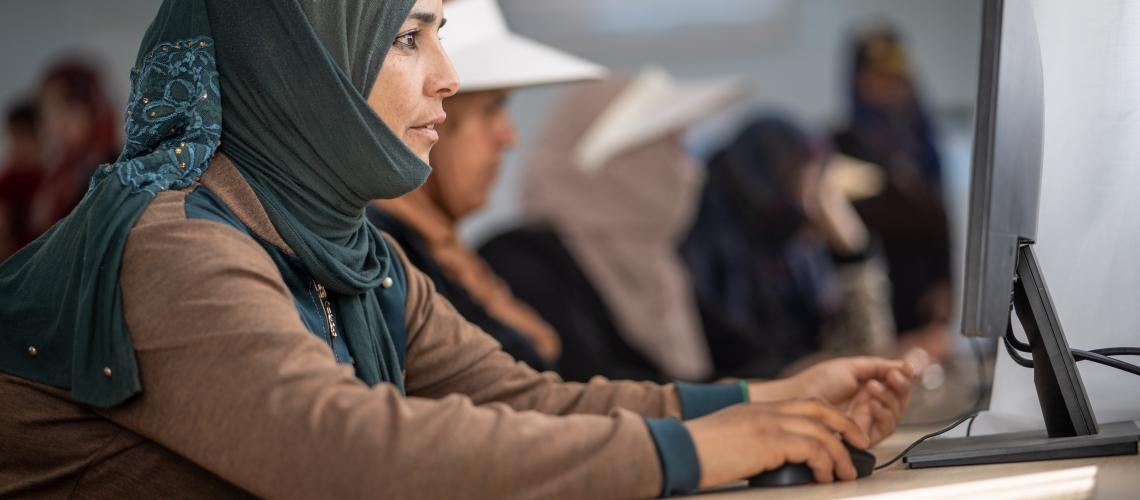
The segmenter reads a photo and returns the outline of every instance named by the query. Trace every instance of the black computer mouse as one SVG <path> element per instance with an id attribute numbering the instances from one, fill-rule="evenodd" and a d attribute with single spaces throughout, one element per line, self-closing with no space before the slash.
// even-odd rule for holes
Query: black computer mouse
<path id="1" fill-rule="evenodd" d="M 814 474 L 806 464 L 788 463 L 773 470 L 763 472 L 749 479 L 749 487 L 787 486 L 805 484 L 814 482 Z M 844 443 L 850 455 L 859 479 L 871 474 L 874 468 L 876 460 L 873 454 L 865 450 L 853 447 Z"/>

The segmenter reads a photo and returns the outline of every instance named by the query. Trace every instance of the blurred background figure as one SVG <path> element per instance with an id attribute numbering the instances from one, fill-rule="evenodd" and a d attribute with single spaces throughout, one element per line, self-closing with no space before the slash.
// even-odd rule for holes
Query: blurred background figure
<path id="1" fill-rule="evenodd" d="M 734 141 L 713 156 L 708 165 L 708 179 L 694 226 L 683 246 L 683 254 L 694 280 L 704 328 L 719 375 L 749 378 L 773 378 L 794 365 L 803 366 L 822 355 L 893 354 L 894 328 L 891 316 L 889 283 L 881 263 L 869 254 L 867 231 L 837 183 L 840 168 L 855 175 L 845 174 L 849 192 L 855 193 L 859 176 L 869 179 L 858 183 L 874 191 L 878 172 L 869 167 L 840 161 L 833 167 L 824 166 L 828 159 L 802 130 L 783 117 L 763 116 L 746 125 Z"/>
<path id="2" fill-rule="evenodd" d="M 32 197 L 29 216 L 29 227 L 36 237 L 65 216 L 79 203 L 86 191 L 90 177 L 97 165 L 115 161 L 120 149 L 117 114 L 108 99 L 98 71 L 88 63 L 80 61 L 65 61 L 49 67 L 40 85 L 38 99 L 40 134 L 43 145 L 43 160 L 47 168 L 43 179 Z"/>
<path id="3" fill-rule="evenodd" d="M 31 241 L 35 235 L 29 226 L 29 212 L 32 195 L 36 190 L 43 176 L 43 168 L 40 159 L 41 145 L 38 137 L 36 108 L 34 101 L 19 101 L 7 110 L 5 128 L 8 150 L 0 165 L 0 260 L 4 259 Z"/>
<path id="4" fill-rule="evenodd" d="M 485 206 L 504 154 L 518 139 L 506 107 L 510 91 L 522 87 L 597 78 L 605 72 L 602 67 L 509 33 L 495 0 L 453 0 L 445 4 L 449 23 L 443 41 L 460 77 L 460 93 L 444 101 L 447 120 L 436 127 L 441 139 L 431 151 L 432 174 L 422 188 L 397 199 L 375 201 L 368 211 L 368 218 L 379 228 L 389 233 L 407 253 L 410 261 L 432 278 L 436 288 L 464 317 L 493 336 L 507 353 L 539 370 L 549 369 L 562 352 L 558 334 L 538 313 L 517 298 L 477 254 L 460 239 L 456 225 L 467 215 Z"/>
<path id="5" fill-rule="evenodd" d="M 887 188 L 880 194 L 857 203 L 856 207 L 886 257 L 891 284 L 894 320 L 904 342 L 922 347 L 937 360 L 946 360 L 951 353 L 953 340 L 948 327 L 951 316 L 951 247 L 946 209 L 942 194 L 942 162 L 937 148 L 931 121 L 915 83 L 905 45 L 893 28 L 877 27 L 857 33 L 851 45 L 849 122 L 833 139 L 840 152 L 882 167 L 887 175 Z"/>
<path id="6" fill-rule="evenodd" d="M 677 86 L 662 70 L 649 69 L 632 78 L 615 78 L 574 88 L 555 107 L 525 166 L 522 193 L 524 226 L 494 237 L 479 251 L 519 297 L 534 307 L 562 336 L 563 354 L 556 368 L 569 380 L 585 380 L 598 374 L 613 378 L 707 380 L 715 374 L 701 327 L 691 283 L 676 249 L 692 220 L 704 178 L 702 170 L 681 145 L 680 135 L 690 126 L 740 100 L 746 94 L 734 80 Z"/>

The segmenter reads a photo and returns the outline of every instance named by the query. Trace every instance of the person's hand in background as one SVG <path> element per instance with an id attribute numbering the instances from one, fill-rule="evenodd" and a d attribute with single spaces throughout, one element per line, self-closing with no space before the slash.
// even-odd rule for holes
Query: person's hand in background
<path id="1" fill-rule="evenodd" d="M 532 342 L 535 348 L 544 359 L 552 363 L 558 360 L 562 350 L 561 338 L 551 329 L 538 329 L 532 334 L 528 335 L 528 339 Z"/>

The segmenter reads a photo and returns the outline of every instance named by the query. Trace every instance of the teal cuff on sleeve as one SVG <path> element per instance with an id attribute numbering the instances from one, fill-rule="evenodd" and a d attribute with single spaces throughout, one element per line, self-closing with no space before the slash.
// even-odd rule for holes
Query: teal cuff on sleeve
<path id="1" fill-rule="evenodd" d="M 726 407 L 744 402 L 743 393 L 739 384 L 694 384 L 682 382 L 676 382 L 675 386 L 680 402 L 683 419 L 687 420 L 700 417 L 717 411 Z"/>
<path id="2" fill-rule="evenodd" d="M 665 497 L 693 492 L 698 489 L 700 481 L 700 466 L 695 447 L 689 432 L 679 420 L 668 418 L 662 419 L 645 419 L 647 426 L 656 446 L 662 474 L 662 489 L 659 496 Z"/>

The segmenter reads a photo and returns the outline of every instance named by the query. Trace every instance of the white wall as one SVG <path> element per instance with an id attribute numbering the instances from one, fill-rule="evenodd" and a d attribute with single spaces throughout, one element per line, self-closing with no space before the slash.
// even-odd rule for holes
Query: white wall
<path id="1" fill-rule="evenodd" d="M 1071 346 L 1085 349 L 1114 346 L 1140 346 L 1140 252 L 1140 170 L 1135 146 L 1140 133 L 1140 3 L 1129 0 L 1099 0 L 1094 4 L 1064 0 L 1036 0 L 1034 4 L 1042 46 L 1045 90 L 1044 170 L 1037 251 L 1059 316 Z M 1030 370 L 1018 367 L 1002 352 L 997 367 L 991 414 L 979 419 L 976 431 L 1044 428 Z M 1084 362 L 1077 364 L 1100 422 L 1140 419 L 1140 377 Z M 1133 357 L 1122 359 L 1136 363 L 1140 359 Z"/>

